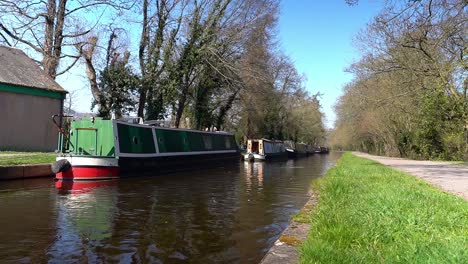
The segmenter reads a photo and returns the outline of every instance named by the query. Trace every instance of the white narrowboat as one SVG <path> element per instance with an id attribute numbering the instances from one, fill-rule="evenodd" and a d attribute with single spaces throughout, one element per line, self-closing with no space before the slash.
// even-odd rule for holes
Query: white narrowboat
<path id="1" fill-rule="evenodd" d="M 244 160 L 249 161 L 262 161 L 274 159 L 287 159 L 287 154 L 286 150 L 282 141 L 263 139 L 249 139 L 247 143 L 247 149 L 244 155 Z"/>

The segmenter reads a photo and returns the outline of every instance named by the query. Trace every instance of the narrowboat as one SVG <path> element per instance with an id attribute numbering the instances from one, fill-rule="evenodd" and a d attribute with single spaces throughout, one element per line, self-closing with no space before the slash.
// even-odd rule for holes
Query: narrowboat
<path id="1" fill-rule="evenodd" d="M 311 155 L 313 155 L 315 153 L 314 148 L 312 145 L 308 144 L 307 145 L 306 151 L 308 156 Z"/>
<path id="2" fill-rule="evenodd" d="M 58 180 L 108 180 L 143 172 L 151 172 L 154 176 L 154 172 L 168 171 L 228 161 L 238 161 L 239 151 L 233 134 L 225 132 L 214 132 L 162 127 L 121 120 L 107 120 L 96 118 L 71 121 L 69 135 L 60 130 L 59 148 L 61 152 L 52 166 L 52 169 Z"/>
<path id="3" fill-rule="evenodd" d="M 315 149 L 315 153 L 318 154 L 328 154 L 329 152 L 329 151 L 328 147 L 317 146 Z"/>
<path id="4" fill-rule="evenodd" d="M 267 160 L 276 159 L 287 158 L 286 150 L 282 141 L 263 139 L 249 139 L 247 142 L 247 149 L 244 155 L 244 160 L 249 161 L 263 161 Z"/>
<path id="5" fill-rule="evenodd" d="M 303 143 L 296 143 L 292 141 L 285 141 L 284 144 L 285 144 L 285 148 L 289 158 L 293 158 L 305 156 L 307 155 L 307 145 Z"/>

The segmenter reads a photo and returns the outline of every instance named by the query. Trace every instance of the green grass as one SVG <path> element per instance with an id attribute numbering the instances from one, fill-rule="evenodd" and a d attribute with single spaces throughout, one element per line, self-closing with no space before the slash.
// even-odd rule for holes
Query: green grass
<path id="1" fill-rule="evenodd" d="M 25 152 L 10 151 L 0 151 L 0 155 L 5 154 L 24 154 Z"/>
<path id="2" fill-rule="evenodd" d="M 313 185 L 320 197 L 317 206 L 309 214 L 309 221 L 312 225 L 308 238 L 300 247 L 301 263 L 465 263 L 468 259 L 468 203 L 461 198 L 441 191 L 421 180 L 371 161 L 346 153 L 328 173 Z"/>
<path id="3" fill-rule="evenodd" d="M 0 152 L 0 166 L 16 165 L 31 164 L 51 163 L 54 162 L 57 155 L 52 153 L 30 152 Z"/>
<path id="4" fill-rule="evenodd" d="M 468 165 L 468 161 L 457 161 L 453 162 L 454 164 L 461 165 Z"/>

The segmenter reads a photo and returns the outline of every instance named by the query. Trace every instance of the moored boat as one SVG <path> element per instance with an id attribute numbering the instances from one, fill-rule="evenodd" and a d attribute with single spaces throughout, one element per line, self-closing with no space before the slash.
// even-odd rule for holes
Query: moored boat
<path id="1" fill-rule="evenodd" d="M 329 153 L 329 151 L 328 147 L 318 146 L 316 148 L 315 146 L 315 151 L 313 151 L 317 154 L 325 154 Z"/>
<path id="2" fill-rule="evenodd" d="M 320 150 L 321 154 L 328 154 L 329 152 L 329 148 L 327 147 L 320 147 Z"/>
<path id="3" fill-rule="evenodd" d="M 137 124 L 121 120 L 107 120 L 91 118 L 71 122 L 70 132 L 67 142 L 61 141 L 58 148 L 63 151 L 52 166 L 53 170 L 56 174 L 56 178 L 60 180 L 104 180 L 113 179 L 139 172 L 156 172 L 176 170 L 183 168 L 212 164 L 221 162 L 238 160 L 239 151 L 233 135 L 225 132 L 215 132 L 159 127 L 143 124 Z"/>
<path id="4" fill-rule="evenodd" d="M 308 144 L 306 146 L 306 151 L 307 155 L 313 155 L 315 153 L 314 148 L 312 145 Z"/>
<path id="5" fill-rule="evenodd" d="M 252 160 L 261 161 L 276 159 L 287 158 L 286 150 L 282 141 L 263 139 L 249 139 L 247 143 L 247 149 L 244 155 L 244 160 L 249 161 L 254 161 Z"/>
<path id="6" fill-rule="evenodd" d="M 298 143 L 291 141 L 285 141 L 284 144 L 285 144 L 285 148 L 289 158 L 295 158 L 305 156 L 307 155 L 307 145 L 303 143 Z"/>

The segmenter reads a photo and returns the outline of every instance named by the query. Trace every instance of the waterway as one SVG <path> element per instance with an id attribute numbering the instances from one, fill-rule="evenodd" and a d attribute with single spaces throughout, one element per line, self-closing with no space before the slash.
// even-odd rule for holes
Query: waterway
<path id="1" fill-rule="evenodd" d="M 286 227 L 293 213 L 298 212 L 307 200 L 311 182 L 325 173 L 336 161 L 340 154 L 332 153 L 327 155 L 316 155 L 306 158 L 281 162 L 247 163 L 242 162 L 227 166 L 209 169 L 195 170 L 164 175 L 123 179 L 95 184 L 76 184 L 72 186 L 62 186 L 51 179 L 0 182 L 0 261 L 9 263 L 216 263 L 258 263 Z"/>

